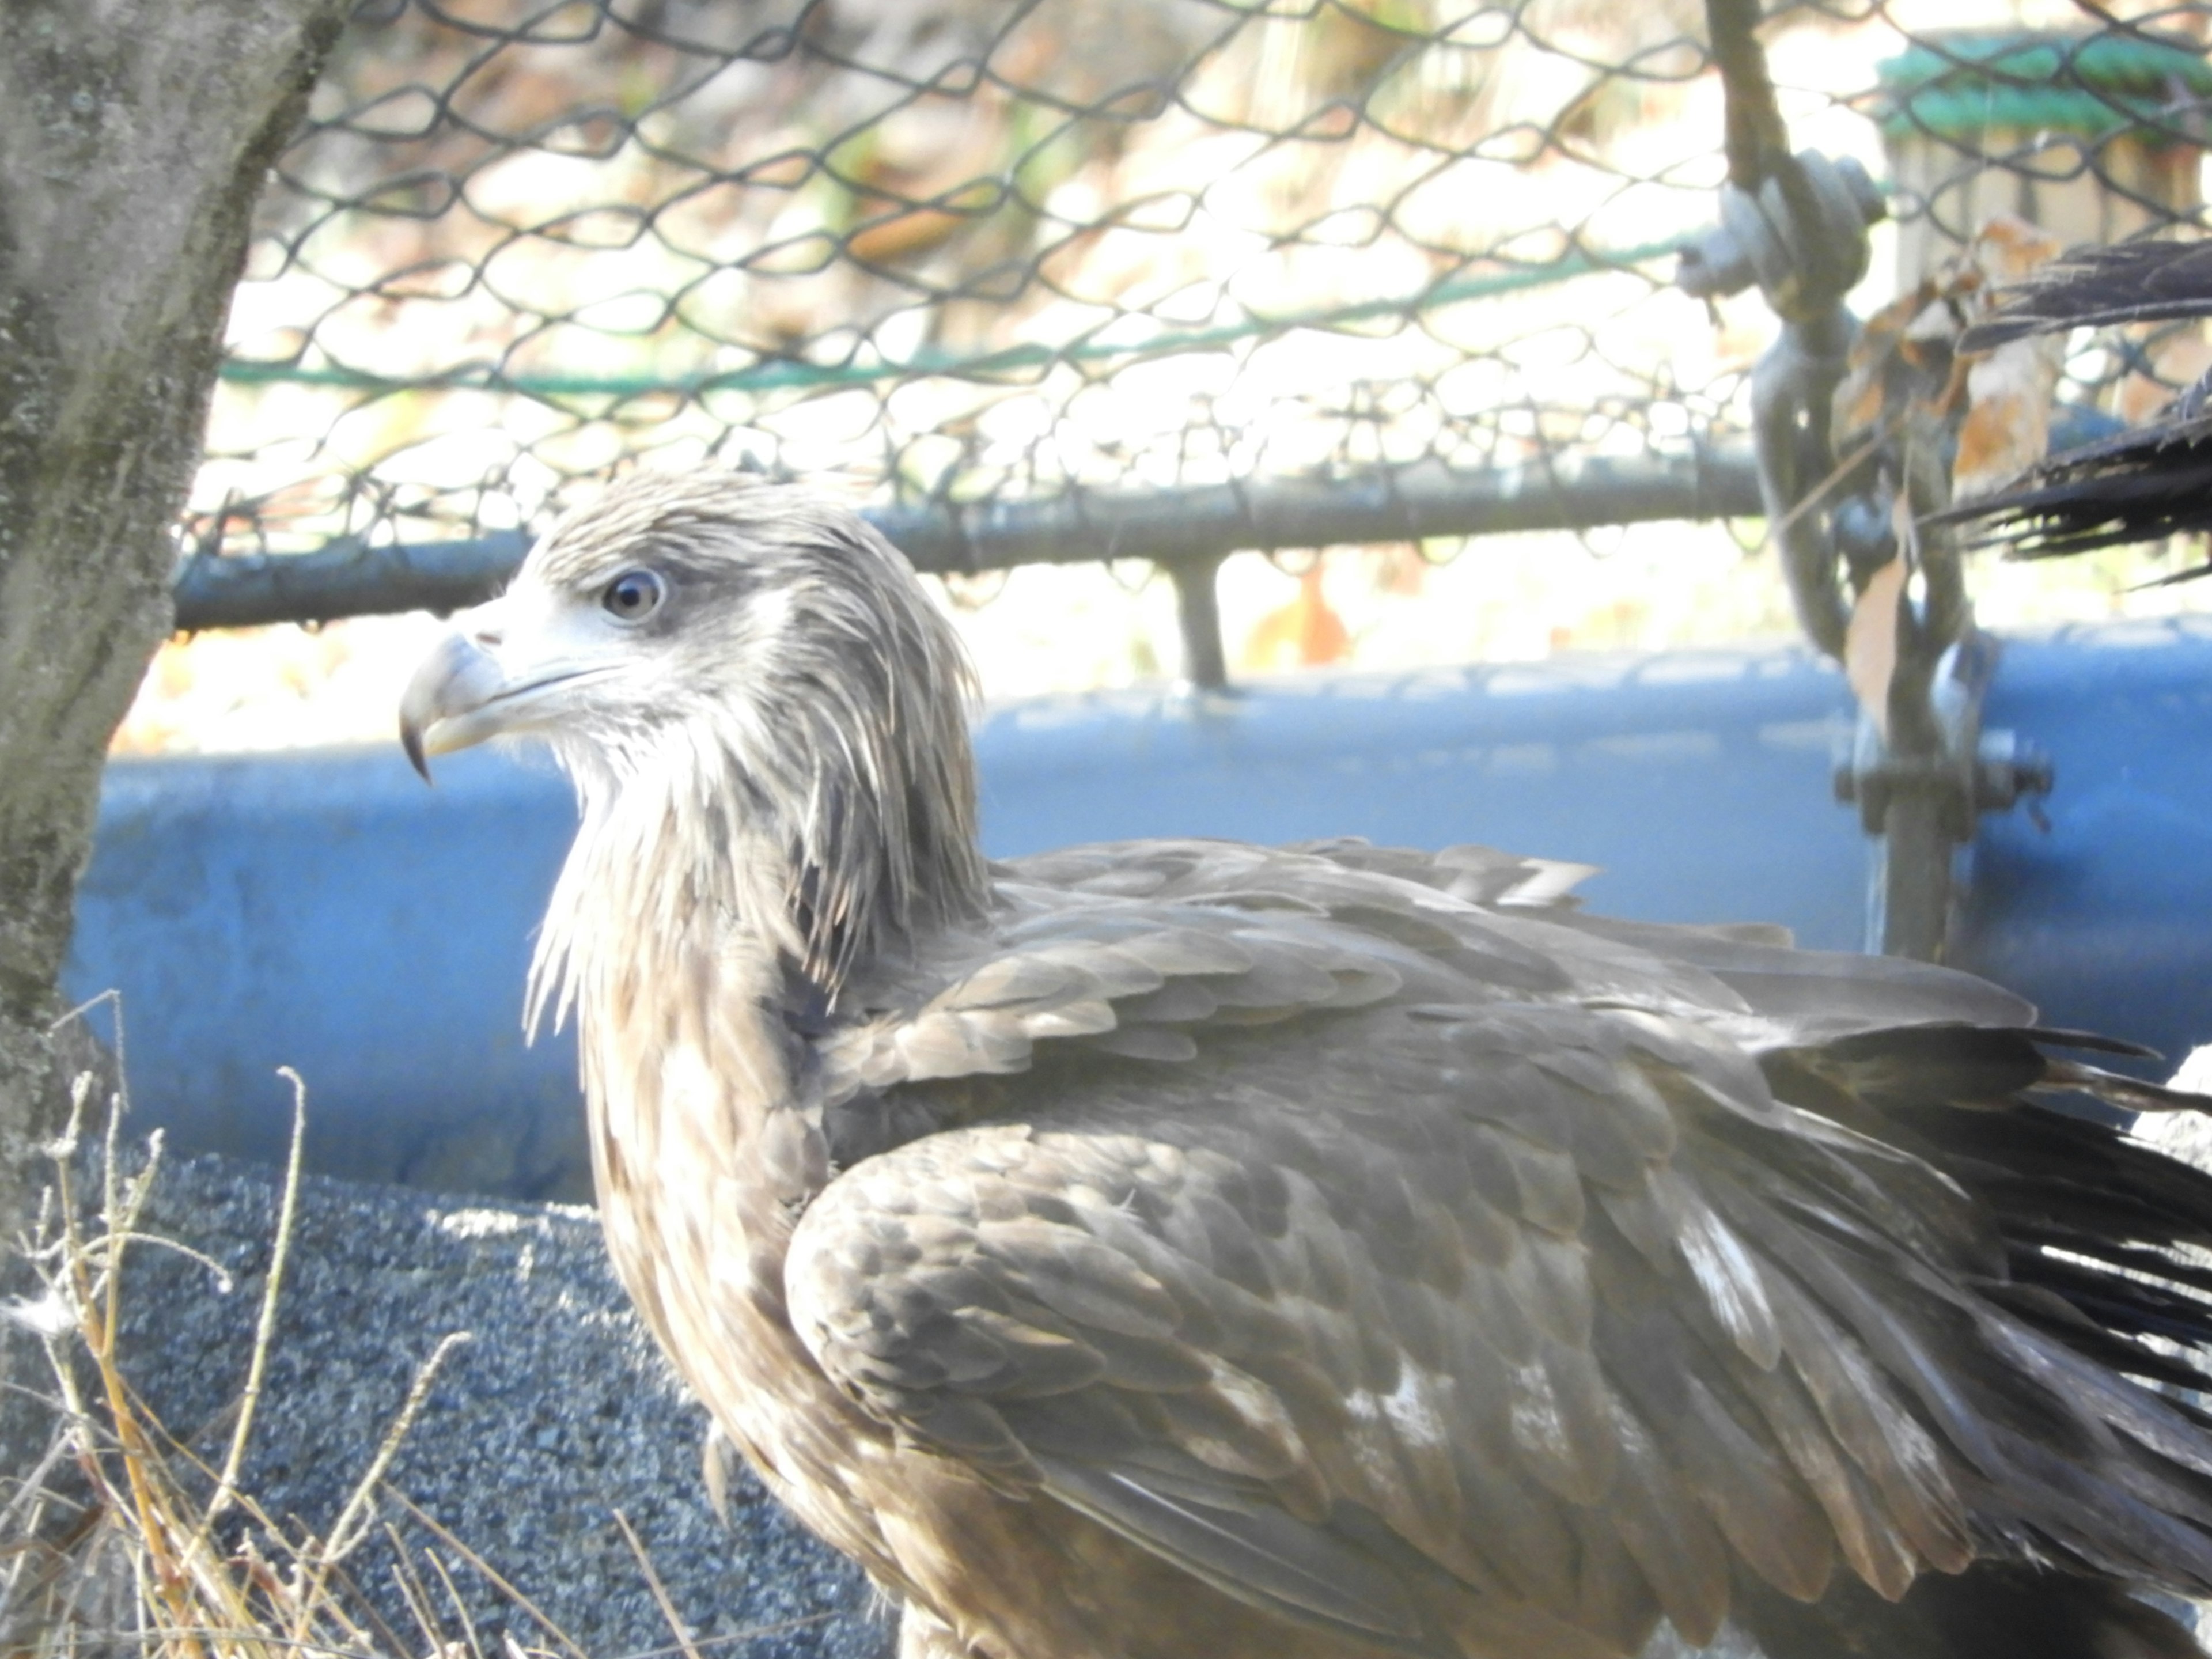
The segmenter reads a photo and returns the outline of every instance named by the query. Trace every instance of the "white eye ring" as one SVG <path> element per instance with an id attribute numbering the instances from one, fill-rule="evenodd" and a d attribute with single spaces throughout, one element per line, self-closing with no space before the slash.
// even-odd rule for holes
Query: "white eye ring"
<path id="1" fill-rule="evenodd" d="M 659 574 L 649 568 L 639 568 L 623 572 L 613 579 L 602 592 L 601 601 L 603 610 L 620 622 L 634 624 L 648 617 L 657 611 L 666 598 L 666 585 Z"/>

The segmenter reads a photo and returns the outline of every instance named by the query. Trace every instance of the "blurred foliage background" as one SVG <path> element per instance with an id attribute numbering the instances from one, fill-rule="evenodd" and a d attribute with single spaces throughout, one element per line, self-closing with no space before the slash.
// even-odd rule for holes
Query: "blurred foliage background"
<path id="1" fill-rule="evenodd" d="M 1012 501 L 1276 479 L 1465 476 L 1582 456 L 1692 456 L 1741 440 L 1747 369 L 1774 330 L 1756 292 L 1709 305 L 1673 288 L 1674 250 L 1710 222 L 1723 176 L 1721 88 L 1689 0 L 365 0 L 264 199 L 183 547 L 220 557 L 465 539 L 536 526 L 623 465 L 737 465 L 811 480 L 863 504 Z M 2205 4 L 2094 11 L 2044 0 L 1779 5 L 1761 32 L 1796 145 L 1860 159 L 1893 196 L 1856 308 L 1871 313 L 1999 210 L 2085 240 L 2201 220 Z M 1757 520 L 1679 521 L 1235 556 L 1220 573 L 1224 634 L 1233 674 L 1408 665 L 1785 636 L 1790 611 Z M 386 736 L 393 690 L 436 623 L 418 614 L 180 637 L 156 661 L 119 750 L 257 747 Z M 1123 684 L 1174 672 L 1174 592 L 1135 544 L 1121 562 L 1017 569 L 942 582 L 996 696 Z M 2212 604 L 2198 587 L 2142 588 L 2182 554 L 2154 549 L 1978 574 L 1979 614 L 1995 627 Z M 2199 329 L 2077 350 L 2078 396 L 2146 407 L 2206 362 Z"/>

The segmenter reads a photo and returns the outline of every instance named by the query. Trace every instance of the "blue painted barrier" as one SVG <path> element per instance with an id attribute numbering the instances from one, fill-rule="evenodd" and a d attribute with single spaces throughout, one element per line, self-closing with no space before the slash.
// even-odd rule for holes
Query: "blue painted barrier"
<path id="1" fill-rule="evenodd" d="M 2086 628 L 2008 645 L 1987 706 L 1986 724 L 2031 736 L 2055 757 L 2057 785 L 2043 806 L 2044 829 L 2026 811 L 1985 818 L 1972 853 L 1970 895 L 1959 935 L 1960 963 L 2037 1000 L 2049 1023 L 2129 1036 L 2178 1060 L 2192 1046 L 2212 1041 L 2212 617 Z"/>
<path id="2" fill-rule="evenodd" d="M 529 939 L 573 827 L 567 786 L 548 769 L 480 752 L 441 762 L 436 790 L 423 790 L 393 749 L 116 763 L 110 769 L 65 986 L 74 996 L 119 986 L 129 1013 L 129 1066 L 140 1124 L 165 1124 L 173 1146 L 275 1157 L 289 1122 L 289 1094 L 272 1068 L 294 1064 L 310 1083 L 312 1165 L 352 1176 L 516 1195 L 580 1194 L 586 1180 L 569 1042 L 522 1045 L 519 1013 Z M 1580 658 L 1388 675 L 1310 675 L 1204 699 L 1151 690 L 1044 699 L 992 708 L 978 727 L 987 847 L 1001 855 L 1088 839 L 1191 832 L 1273 841 L 1345 833 L 1415 846 L 1477 840 L 1603 866 L 1584 890 L 1594 907 L 1645 919 L 1784 921 L 1809 945 L 1850 949 L 1862 937 L 1867 850 L 1853 816 L 1831 798 L 1832 748 L 1849 714 L 1839 677 L 1797 651 L 1778 649 Z M 2212 623 L 2108 626 L 2009 643 L 1987 714 L 2041 744 L 2058 769 L 2044 831 L 2021 812 L 1984 822 L 1962 936 L 1966 962 L 2035 996 L 2056 1023 L 2092 1025 L 2174 1051 L 2212 1035 Z"/>

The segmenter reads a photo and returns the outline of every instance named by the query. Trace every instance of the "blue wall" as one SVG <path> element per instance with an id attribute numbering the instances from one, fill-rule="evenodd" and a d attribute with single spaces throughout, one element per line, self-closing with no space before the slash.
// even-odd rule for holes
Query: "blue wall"
<path id="1" fill-rule="evenodd" d="M 175 1146 L 278 1156 L 290 1108 L 275 1066 L 295 1065 L 310 1084 L 311 1162 L 328 1172 L 485 1192 L 580 1194 L 586 1181 L 569 1042 L 522 1045 L 519 1012 L 530 936 L 574 823 L 565 784 L 548 770 L 483 752 L 441 762 L 434 791 L 415 781 L 395 749 L 118 763 L 110 769 L 66 986 L 74 996 L 120 986 L 129 1018 L 129 1068 L 140 1125 L 165 1124 Z M 1418 846 L 1477 840 L 1604 866 L 1583 890 L 1595 908 L 1650 919 L 1784 921 L 1809 945 L 1850 949 L 1862 937 L 1866 853 L 1854 816 L 1832 800 L 1832 749 L 1850 715 L 1838 676 L 1794 650 L 1584 658 L 1392 675 L 1310 675 L 1200 701 L 1152 690 L 1040 700 L 993 708 L 978 729 L 988 849 L 1002 855 L 1088 839 L 1183 832 L 1276 841 L 1346 833 Z M 2175 1050 L 2212 1035 L 2212 626 L 2134 624 L 2011 642 L 1987 714 L 2042 744 L 2058 766 L 2045 832 L 2021 813 L 1984 822 L 1963 941 L 1967 962 L 2038 998 L 2054 1023 L 2092 1025 Z"/>

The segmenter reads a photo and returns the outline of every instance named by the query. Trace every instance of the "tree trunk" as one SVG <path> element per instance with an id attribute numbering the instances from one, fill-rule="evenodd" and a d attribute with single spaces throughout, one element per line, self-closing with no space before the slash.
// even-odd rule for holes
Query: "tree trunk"
<path id="1" fill-rule="evenodd" d="M 198 457 L 225 319 L 263 179 L 301 118 L 313 79 L 349 9 L 348 0 L 7 0 L 0 7 L 0 1243 L 17 1233 L 29 1165 L 58 1091 L 49 1034 L 76 881 L 88 851 L 104 751 L 170 621 L 174 528 Z"/>

